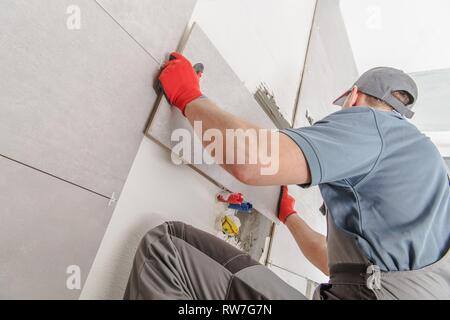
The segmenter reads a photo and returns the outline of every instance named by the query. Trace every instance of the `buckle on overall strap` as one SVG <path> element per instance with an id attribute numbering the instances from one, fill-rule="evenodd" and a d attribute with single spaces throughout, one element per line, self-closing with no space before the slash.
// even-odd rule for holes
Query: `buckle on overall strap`
<path id="1" fill-rule="evenodd" d="M 366 283 L 368 289 L 373 290 L 381 290 L 381 270 L 379 266 L 375 265 L 370 265 L 367 269 L 366 274 L 367 272 L 368 277 Z"/>

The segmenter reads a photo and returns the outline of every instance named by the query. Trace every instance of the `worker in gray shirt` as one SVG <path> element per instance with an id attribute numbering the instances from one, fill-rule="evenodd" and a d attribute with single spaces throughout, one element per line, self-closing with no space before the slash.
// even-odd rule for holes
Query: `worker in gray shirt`
<path id="1" fill-rule="evenodd" d="M 224 168 L 242 182 L 253 186 L 284 185 L 319 186 L 324 200 L 323 213 L 327 215 L 328 227 L 327 238 L 313 231 L 295 211 L 293 198 L 289 196 L 287 187 L 282 187 L 278 216 L 288 227 L 306 257 L 329 277 L 331 282 L 320 286 L 316 291 L 314 299 L 450 299 L 450 194 L 449 181 L 444 161 L 431 141 L 406 119 L 414 115 L 412 108 L 418 97 L 418 89 L 412 78 L 401 71 L 391 68 L 375 68 L 362 75 L 352 88 L 334 102 L 343 109 L 307 128 L 281 130 L 281 134 L 272 133 L 267 136 L 267 141 L 258 140 L 258 147 L 271 143 L 274 134 L 279 144 L 279 170 L 273 175 L 261 174 L 264 163 L 238 164 L 223 164 Z M 214 248 L 204 249 L 207 236 L 183 225 L 170 223 L 148 233 L 138 253 L 127 291 L 127 298 L 181 297 L 190 298 L 275 298 L 301 298 L 267 270 L 236 252 L 227 254 L 226 244 L 216 244 Z M 171 60 L 162 71 L 160 79 L 166 95 L 172 105 L 180 109 L 190 122 L 201 121 L 204 129 L 217 129 L 225 135 L 227 129 L 262 129 L 222 110 L 211 100 L 203 97 L 199 84 L 199 79 L 188 60 L 175 52 Z M 162 256 L 159 252 L 167 252 L 168 247 L 173 249 L 173 258 L 150 264 L 145 262 Z M 197 264 L 187 258 L 187 251 L 196 256 L 201 253 L 203 263 Z M 170 278 L 166 272 L 177 279 L 176 283 L 189 283 L 178 287 L 161 280 Z M 225 139 L 224 158 L 231 151 Z M 155 248 L 161 246 L 160 251 L 152 252 Z M 167 241 L 162 245 L 159 239 Z"/>

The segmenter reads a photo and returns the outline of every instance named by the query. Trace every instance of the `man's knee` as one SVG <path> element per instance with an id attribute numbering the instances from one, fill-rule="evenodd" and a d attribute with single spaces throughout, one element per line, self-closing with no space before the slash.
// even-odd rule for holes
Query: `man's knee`
<path id="1" fill-rule="evenodd" d="M 215 236 L 182 222 L 172 221 L 163 224 L 153 229 L 146 234 L 140 245 L 140 252 L 144 255 L 148 255 L 150 251 L 149 248 L 156 242 L 164 238 L 179 250 L 186 250 L 186 245 L 200 251 L 228 269 L 233 273 L 237 272 L 247 267 L 259 264 L 248 255 Z"/>
<path id="2" fill-rule="evenodd" d="M 150 230 L 145 234 L 140 243 L 139 249 L 144 249 L 149 247 L 153 243 L 160 240 L 165 237 L 170 236 L 180 237 L 186 225 L 184 223 L 176 221 L 169 221 L 171 222 L 166 222 Z"/>

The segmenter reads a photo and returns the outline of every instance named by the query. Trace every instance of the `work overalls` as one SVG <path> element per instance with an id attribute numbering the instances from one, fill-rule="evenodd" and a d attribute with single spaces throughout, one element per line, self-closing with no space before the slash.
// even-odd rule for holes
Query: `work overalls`
<path id="1" fill-rule="evenodd" d="M 336 226 L 330 212 L 326 210 L 328 229 L 327 237 L 330 280 L 329 284 L 323 284 L 318 287 L 313 298 L 317 300 L 338 299 L 357 299 L 400 300 L 450 299 L 450 253 L 446 254 L 441 260 L 423 269 L 412 271 L 390 272 L 382 272 L 378 266 L 372 264 L 359 247 L 355 238 L 346 233 Z"/>
<path id="2" fill-rule="evenodd" d="M 124 299 L 188 299 L 211 300 L 254 300 L 277 299 L 302 300 L 306 298 L 278 277 L 269 269 L 255 261 L 248 255 L 212 235 L 180 222 L 167 222 L 148 232 L 137 250 Z M 358 247 L 356 240 L 336 227 L 330 214 L 328 214 L 328 252 L 331 277 L 330 283 L 321 285 L 315 292 L 314 299 L 372 299 L 450 299 L 450 258 L 448 253 L 440 262 L 421 270 L 406 272 L 380 272 L 379 268 L 371 264 L 369 260 Z"/>

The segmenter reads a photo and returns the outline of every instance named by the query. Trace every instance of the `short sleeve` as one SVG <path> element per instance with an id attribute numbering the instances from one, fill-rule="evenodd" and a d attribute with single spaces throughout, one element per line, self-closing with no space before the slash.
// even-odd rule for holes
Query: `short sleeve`
<path id="1" fill-rule="evenodd" d="M 292 139 L 302 150 L 311 170 L 311 186 L 339 181 L 356 177 L 363 177 L 372 171 L 382 151 L 382 138 L 377 123 L 375 112 L 370 108 L 359 107 L 345 110 L 335 113 L 309 127 L 297 129 L 287 129 L 280 131 Z"/>

